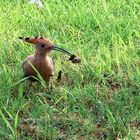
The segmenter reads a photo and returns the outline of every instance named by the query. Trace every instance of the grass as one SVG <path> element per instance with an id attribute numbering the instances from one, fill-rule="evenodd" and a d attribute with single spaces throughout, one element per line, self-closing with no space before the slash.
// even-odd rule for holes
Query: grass
<path id="1" fill-rule="evenodd" d="M 124 0 L 109 1 L 103 0 L 79 0 L 75 1 L 65 0 L 43 0 L 44 8 L 40 9 L 34 5 L 29 4 L 28 0 L 2 0 L 0 4 L 0 53 L 0 116 L 0 135 L 1 139 L 6 139 L 10 140 L 19 139 L 27 140 L 36 139 L 41 140 L 48 139 L 73 139 L 78 140 L 95 139 L 106 139 L 108 140 L 119 139 L 123 140 L 140 139 L 140 50 L 140 2 L 137 0 L 130 1 Z M 40 35 L 50 38 L 56 44 L 79 56 L 83 61 L 79 64 L 71 64 L 66 56 L 60 53 L 52 52 L 51 55 L 55 61 L 55 73 L 53 83 L 53 91 L 49 93 L 42 90 L 43 85 L 39 84 L 31 88 L 28 94 L 28 98 L 24 98 L 24 93 L 28 92 L 25 86 L 28 86 L 28 82 L 21 82 L 21 78 L 23 73 L 21 67 L 22 61 L 35 50 L 29 45 L 23 43 L 17 38 L 20 36 L 35 36 Z M 57 83 L 55 79 L 59 70 L 63 71 L 63 81 Z M 47 99 L 51 97 L 51 100 Z"/>

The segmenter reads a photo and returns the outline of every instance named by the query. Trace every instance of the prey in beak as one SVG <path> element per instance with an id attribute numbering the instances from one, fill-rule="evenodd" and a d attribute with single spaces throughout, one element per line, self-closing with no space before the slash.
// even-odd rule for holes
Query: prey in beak
<path id="1" fill-rule="evenodd" d="M 70 53 L 64 49 L 60 48 L 56 46 L 53 46 L 52 49 L 53 50 L 59 51 L 70 56 L 69 60 L 73 63 L 77 63 L 81 62 L 81 59 L 77 57 L 76 56 L 76 55 Z"/>
<path id="2" fill-rule="evenodd" d="M 70 56 L 69 60 L 73 62 L 71 63 L 77 63 L 81 62 L 81 59 L 77 57 L 76 56 L 76 55 L 70 53 L 64 49 L 60 48 L 56 46 L 53 46 L 52 49 L 53 50 L 59 51 L 63 53 L 68 55 L 69 56 Z"/>

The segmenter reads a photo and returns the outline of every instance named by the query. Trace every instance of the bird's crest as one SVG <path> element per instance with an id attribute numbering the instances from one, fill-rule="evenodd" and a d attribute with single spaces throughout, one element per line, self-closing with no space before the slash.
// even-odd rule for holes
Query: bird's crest
<path id="1" fill-rule="evenodd" d="M 53 43 L 49 40 L 49 39 L 41 37 L 20 37 L 18 38 L 24 41 L 35 45 L 40 44 L 49 44 L 47 43 L 51 44 Z"/>

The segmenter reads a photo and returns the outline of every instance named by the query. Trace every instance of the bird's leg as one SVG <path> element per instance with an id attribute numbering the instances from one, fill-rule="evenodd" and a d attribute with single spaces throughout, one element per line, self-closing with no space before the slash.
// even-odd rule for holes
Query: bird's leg
<path id="1" fill-rule="evenodd" d="M 61 69 L 58 73 L 57 80 L 59 83 L 62 79 L 62 73 Z"/>

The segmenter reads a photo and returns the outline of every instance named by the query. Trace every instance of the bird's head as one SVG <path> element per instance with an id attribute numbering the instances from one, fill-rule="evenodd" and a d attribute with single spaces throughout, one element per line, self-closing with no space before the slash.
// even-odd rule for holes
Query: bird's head
<path id="1" fill-rule="evenodd" d="M 70 56 L 70 57 L 69 61 L 70 59 L 73 63 L 77 63 L 81 61 L 79 58 L 78 61 L 76 59 L 72 59 L 70 58 L 74 55 L 70 53 L 64 49 L 56 46 L 54 45 L 53 44 L 49 39 L 41 37 L 19 37 L 19 39 L 23 39 L 22 40 L 29 43 L 34 44 L 36 51 L 36 53 L 40 54 L 38 55 L 46 56 L 46 54 L 50 52 L 52 50 L 60 51 L 61 52 Z M 75 61 L 72 61 L 73 60 Z"/>
<path id="2" fill-rule="evenodd" d="M 62 52 L 70 56 L 73 55 L 67 51 L 66 50 L 53 45 L 53 44 L 49 39 L 41 37 L 19 37 L 19 39 L 22 39 L 24 41 L 35 45 L 36 50 L 42 54 L 46 55 L 46 54 L 52 50 L 54 50 Z"/>

